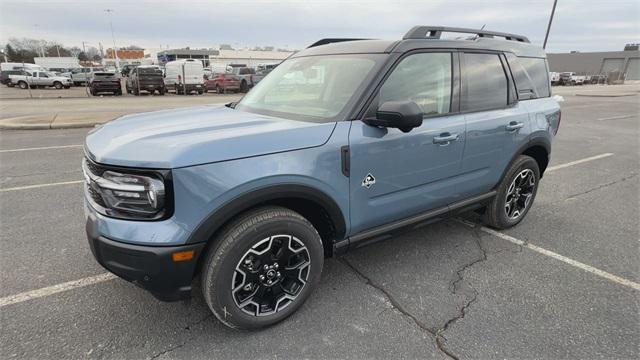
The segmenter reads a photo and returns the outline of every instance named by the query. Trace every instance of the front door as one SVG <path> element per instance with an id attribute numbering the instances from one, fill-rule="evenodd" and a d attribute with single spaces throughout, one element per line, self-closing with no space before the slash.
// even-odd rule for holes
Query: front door
<path id="1" fill-rule="evenodd" d="M 455 190 L 464 148 L 465 121 L 464 115 L 452 114 L 452 88 L 454 84 L 452 52 L 426 52 L 409 55 L 401 60 L 381 87 L 372 106 L 376 108 L 385 101 L 413 101 L 420 105 L 424 114 L 423 124 L 407 133 L 394 128 L 376 128 L 358 120 L 352 122 L 349 138 L 350 154 L 350 178 L 351 230 L 352 234 L 429 210 L 447 205 Z"/>

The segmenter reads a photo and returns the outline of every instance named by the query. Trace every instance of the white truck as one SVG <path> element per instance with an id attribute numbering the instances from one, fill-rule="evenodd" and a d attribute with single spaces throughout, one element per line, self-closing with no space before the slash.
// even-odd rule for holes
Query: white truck
<path id="1" fill-rule="evenodd" d="M 51 72 L 45 71 L 29 71 L 25 70 L 23 75 L 10 75 L 9 77 L 12 84 L 17 86 L 22 89 L 41 87 L 54 87 L 58 90 L 63 88 L 67 89 L 71 87 L 71 80 L 66 77 L 58 76 Z"/>
<path id="2" fill-rule="evenodd" d="M 196 92 L 199 94 L 203 94 L 205 88 L 204 84 L 205 76 L 204 68 L 201 61 L 193 59 L 182 59 L 165 63 L 165 76 L 164 80 L 166 90 L 174 90 L 178 94 L 188 94 L 192 92 Z"/>

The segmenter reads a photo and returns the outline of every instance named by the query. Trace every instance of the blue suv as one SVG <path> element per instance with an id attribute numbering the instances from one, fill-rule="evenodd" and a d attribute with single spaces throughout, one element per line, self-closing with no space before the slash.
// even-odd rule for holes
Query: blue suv
<path id="1" fill-rule="evenodd" d="M 560 108 L 551 96 L 546 53 L 523 36 L 479 30 L 426 26 L 413 27 L 401 40 L 323 39 L 285 60 L 238 102 L 219 107 L 205 106 L 124 116 L 92 131 L 86 138 L 84 164 L 88 244 L 98 262 L 113 273 L 146 289 L 161 300 L 176 300 L 190 296 L 193 282 L 199 281 L 208 306 L 221 322 L 231 327 L 250 329 L 268 326 L 286 318 L 299 308 L 318 283 L 325 258 L 444 216 L 470 210 L 482 211 L 488 225 L 502 230 L 522 221 L 532 205 L 540 180 L 549 161 L 552 140 L 559 128 Z M 441 36 L 448 32 L 467 35 L 451 40 Z"/>

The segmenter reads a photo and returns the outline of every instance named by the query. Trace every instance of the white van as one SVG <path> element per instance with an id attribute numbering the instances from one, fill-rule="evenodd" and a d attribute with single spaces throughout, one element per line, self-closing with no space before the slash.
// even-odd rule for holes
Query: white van
<path id="1" fill-rule="evenodd" d="M 196 92 L 201 95 L 204 91 L 204 69 L 200 60 L 190 59 L 183 59 L 169 62 L 165 66 L 165 79 L 164 79 L 167 90 L 173 89 L 178 94 Z"/>
<path id="2" fill-rule="evenodd" d="M 40 71 L 46 71 L 48 70 L 39 65 L 34 64 L 30 63 L 23 63 L 7 62 L 3 62 L 1 63 L 0 64 L 0 70 L 2 71 L 17 70 Z"/>

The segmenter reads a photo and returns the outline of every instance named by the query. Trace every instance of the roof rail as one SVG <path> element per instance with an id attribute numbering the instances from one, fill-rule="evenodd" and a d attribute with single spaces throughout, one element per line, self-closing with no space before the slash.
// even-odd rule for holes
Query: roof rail
<path id="1" fill-rule="evenodd" d="M 371 39 L 357 38 L 325 38 L 320 40 L 319 40 L 312 44 L 307 47 L 308 48 L 334 43 L 350 41 L 369 40 Z"/>
<path id="2" fill-rule="evenodd" d="M 474 34 L 480 37 L 490 38 L 497 37 L 501 37 L 507 40 L 529 43 L 530 42 L 528 38 L 522 35 L 474 29 L 449 27 L 435 26 L 414 26 L 404 35 L 403 39 L 440 39 L 443 31 L 444 32 L 465 33 Z"/>

